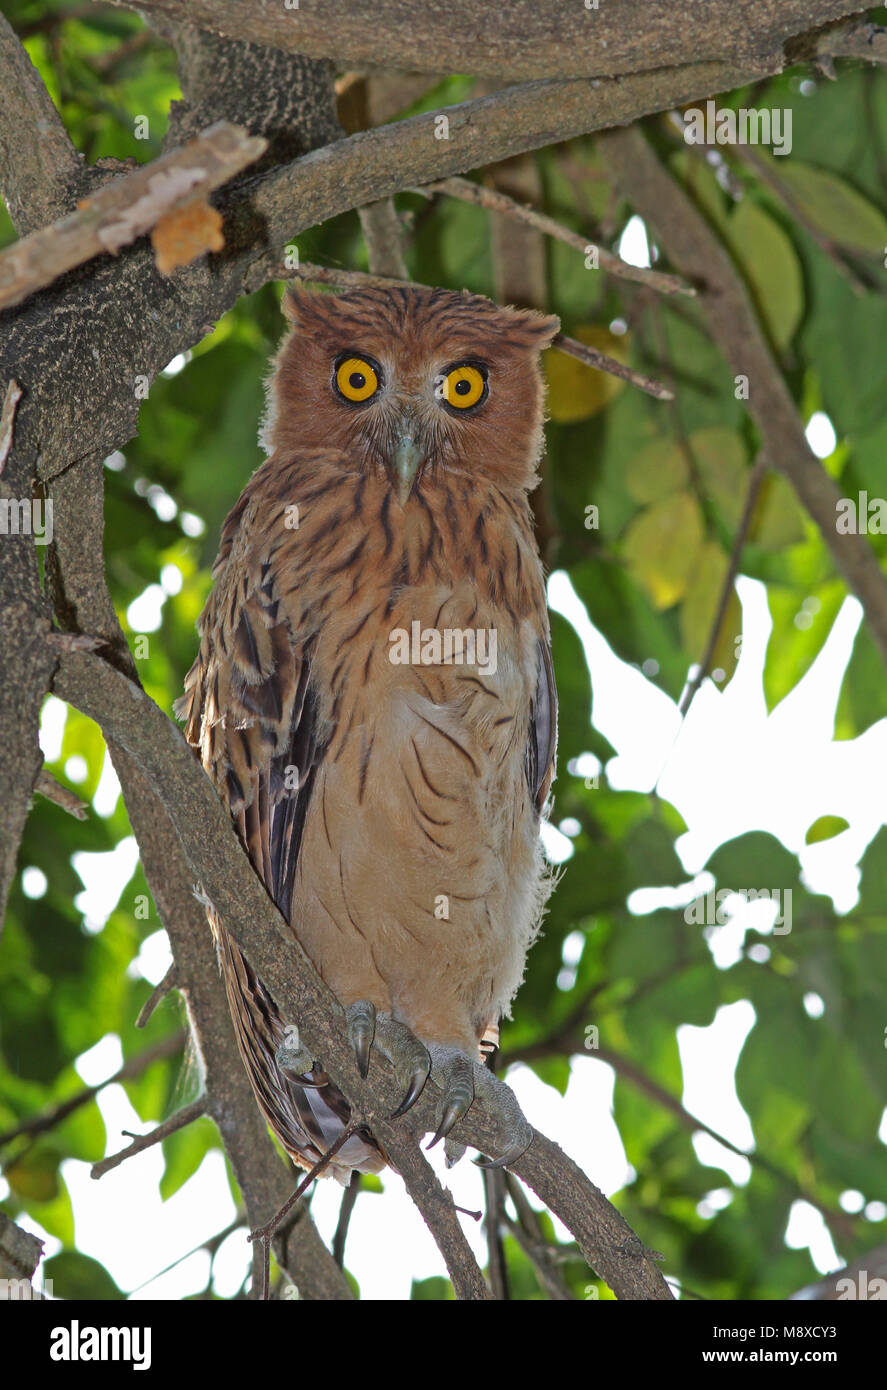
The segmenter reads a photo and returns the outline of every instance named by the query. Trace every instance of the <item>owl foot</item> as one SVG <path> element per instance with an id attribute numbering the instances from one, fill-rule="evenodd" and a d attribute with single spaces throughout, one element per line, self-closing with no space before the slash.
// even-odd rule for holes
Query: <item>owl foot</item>
<path id="1" fill-rule="evenodd" d="M 306 1088 L 320 1088 L 326 1085 L 327 1081 L 314 1081 L 310 1076 L 315 1064 L 313 1056 L 301 1042 L 298 1028 L 294 1025 L 286 1025 L 284 1036 L 275 1054 L 276 1066 L 299 1085 Z"/>
<path id="2" fill-rule="evenodd" d="M 477 1166 L 494 1168 L 507 1166 L 518 1158 L 532 1142 L 533 1133 L 512 1090 L 496 1078 L 487 1067 L 456 1048 L 430 1043 L 429 1048 L 432 1060 L 432 1080 L 443 1093 L 436 1133 L 427 1147 L 431 1148 L 447 1135 L 468 1110 L 476 1096 L 482 1099 L 506 1131 L 507 1145 L 504 1153 L 494 1161 L 476 1160 Z M 448 1166 L 452 1166 L 464 1152 L 464 1146 L 448 1139 L 445 1149 Z"/>
<path id="3" fill-rule="evenodd" d="M 369 1067 L 371 1046 L 373 1042 L 393 1066 L 398 1080 L 404 1091 L 404 1098 L 390 1118 L 396 1118 L 405 1113 L 415 1102 L 422 1091 L 430 1071 L 431 1061 L 427 1050 L 404 1024 L 398 1022 L 385 1015 L 377 1015 L 371 1001 L 360 1000 L 346 1008 L 347 1032 L 362 1076 L 366 1077 Z"/>
<path id="4" fill-rule="evenodd" d="M 373 1042 L 392 1064 L 399 1082 L 404 1090 L 404 1099 L 390 1118 L 396 1118 L 406 1112 L 419 1097 L 429 1076 L 442 1093 L 436 1133 L 427 1147 L 431 1148 L 444 1138 L 447 1167 L 452 1167 L 464 1155 L 466 1146 L 459 1141 L 448 1137 L 451 1130 L 466 1113 L 476 1097 L 481 1097 L 506 1134 L 506 1151 L 494 1161 L 476 1160 L 480 1167 L 504 1167 L 515 1161 L 532 1142 L 533 1133 L 512 1090 L 493 1075 L 489 1068 L 455 1047 L 437 1044 L 423 1045 L 407 1026 L 383 1014 L 378 1014 L 370 1001 L 360 999 L 345 1009 L 348 1036 L 362 1077 L 367 1077 Z"/>

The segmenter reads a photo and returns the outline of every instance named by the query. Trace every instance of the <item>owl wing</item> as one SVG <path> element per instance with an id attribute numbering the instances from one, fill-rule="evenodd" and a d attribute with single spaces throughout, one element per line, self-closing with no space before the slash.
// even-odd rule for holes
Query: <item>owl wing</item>
<path id="1" fill-rule="evenodd" d="M 554 774 L 557 734 L 557 695 L 550 646 L 547 640 L 539 639 L 537 645 L 537 688 L 531 711 L 525 762 L 527 781 L 537 810 L 540 814 L 546 801 Z"/>
<path id="2" fill-rule="evenodd" d="M 185 693 L 174 710 L 185 722 L 185 732 L 231 812 L 235 827 L 252 863 L 282 915 L 289 921 L 302 835 L 316 772 L 327 746 L 318 738 L 316 702 L 311 686 L 312 642 L 301 642 L 284 615 L 273 543 L 257 551 L 246 550 L 241 541 L 251 530 L 242 499 L 226 523 L 214 572 L 215 585 L 200 621 L 201 641 L 198 655 L 185 680 Z M 239 1048 L 264 1115 L 292 1157 L 307 1168 L 318 1160 L 349 1119 L 348 1103 L 317 1069 L 296 1078 L 281 1070 L 275 1056 L 287 1033 L 274 1000 L 211 908 L 208 914 L 216 942 Z M 377 1148 L 361 1131 L 340 1149 L 340 1162 L 374 1172 L 385 1165 Z"/>

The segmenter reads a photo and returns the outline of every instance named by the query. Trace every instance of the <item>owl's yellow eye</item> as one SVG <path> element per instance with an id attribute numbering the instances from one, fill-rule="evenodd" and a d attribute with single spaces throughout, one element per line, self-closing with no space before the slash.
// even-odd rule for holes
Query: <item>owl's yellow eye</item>
<path id="1" fill-rule="evenodd" d="M 354 356 L 348 356 L 339 363 L 335 372 L 335 383 L 338 391 L 348 401 L 360 403 L 369 400 L 378 390 L 379 380 L 376 368 L 366 359 Z"/>
<path id="2" fill-rule="evenodd" d="M 466 363 L 451 368 L 446 372 L 441 385 L 441 396 L 448 405 L 457 409 L 464 410 L 478 404 L 485 396 L 487 385 L 485 373 L 477 367 Z"/>

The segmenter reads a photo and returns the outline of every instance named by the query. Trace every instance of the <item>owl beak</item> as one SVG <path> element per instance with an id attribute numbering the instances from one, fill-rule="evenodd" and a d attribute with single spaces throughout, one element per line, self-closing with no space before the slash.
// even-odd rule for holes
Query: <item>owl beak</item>
<path id="1" fill-rule="evenodd" d="M 391 458 L 391 472 L 396 494 L 401 507 L 404 507 L 412 491 L 424 457 L 423 452 L 418 446 L 411 435 L 405 434 L 398 440 Z"/>

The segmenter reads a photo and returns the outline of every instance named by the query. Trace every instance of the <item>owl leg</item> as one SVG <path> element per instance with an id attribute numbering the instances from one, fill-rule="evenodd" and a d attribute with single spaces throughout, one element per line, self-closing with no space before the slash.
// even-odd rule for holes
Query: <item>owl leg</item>
<path id="1" fill-rule="evenodd" d="M 526 1150 L 533 1138 L 533 1131 L 524 1116 L 512 1090 L 494 1076 L 487 1066 L 473 1059 L 457 1048 L 436 1044 L 429 1044 L 432 1061 L 432 1080 L 443 1093 L 436 1132 L 428 1148 L 432 1147 L 448 1134 L 454 1126 L 466 1113 L 476 1096 L 482 1099 L 508 1135 L 506 1151 L 492 1163 L 477 1161 L 481 1167 L 504 1167 L 513 1162 Z M 449 1141 L 446 1147 L 448 1167 L 457 1161 L 465 1147 Z"/>
<path id="2" fill-rule="evenodd" d="M 393 1113 L 392 1119 L 402 1115 L 414 1104 L 423 1089 L 431 1068 L 431 1061 L 427 1050 L 406 1026 L 385 1015 L 377 1015 L 371 1001 L 360 1000 L 345 1008 L 347 1029 L 361 1075 L 365 1078 L 368 1073 L 371 1047 L 373 1042 L 394 1067 L 396 1076 L 404 1091 L 404 1098 Z"/>

